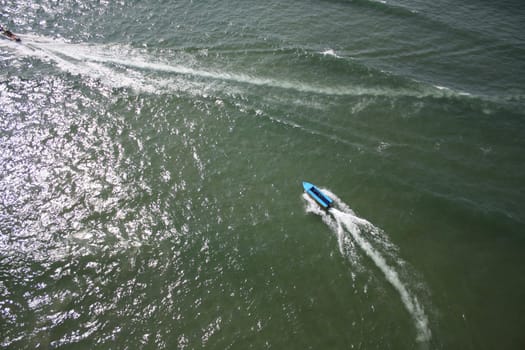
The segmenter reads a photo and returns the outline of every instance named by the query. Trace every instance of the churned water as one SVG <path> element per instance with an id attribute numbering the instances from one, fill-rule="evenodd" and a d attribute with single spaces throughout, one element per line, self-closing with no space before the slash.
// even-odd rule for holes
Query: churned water
<path id="1" fill-rule="evenodd" d="M 525 348 L 525 242 L 524 185 L 525 175 L 525 7 L 520 1 L 478 2 L 369 1 L 131 1 L 1 1 L 0 23 L 21 37 L 21 44 L 0 37 L 0 347 L 7 349 L 62 348 L 89 349 L 519 349 Z M 325 213 L 302 195 L 302 180 L 315 183 L 336 199 L 336 207 Z"/>

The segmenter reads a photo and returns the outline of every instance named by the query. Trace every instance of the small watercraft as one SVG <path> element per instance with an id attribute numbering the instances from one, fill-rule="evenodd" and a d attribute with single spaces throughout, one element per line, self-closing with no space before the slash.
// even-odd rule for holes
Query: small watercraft
<path id="1" fill-rule="evenodd" d="M 324 209 L 329 210 L 333 202 L 333 200 L 325 194 L 318 188 L 314 185 L 308 182 L 304 181 L 303 182 L 303 187 L 305 192 L 316 202 Z"/>
<path id="2" fill-rule="evenodd" d="M 0 27 L 0 33 L 3 37 L 13 41 L 20 42 L 21 42 L 21 39 L 10 31 L 1 26 Z"/>

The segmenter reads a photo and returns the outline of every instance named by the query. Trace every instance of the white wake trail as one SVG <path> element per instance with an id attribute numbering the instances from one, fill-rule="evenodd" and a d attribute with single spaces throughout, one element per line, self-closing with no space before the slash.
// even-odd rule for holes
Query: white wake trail
<path id="1" fill-rule="evenodd" d="M 292 90 L 300 92 L 334 96 L 377 96 L 381 97 L 414 96 L 418 97 L 442 95 L 441 90 L 431 87 L 411 89 L 362 86 L 353 84 L 336 86 L 332 85 L 321 85 L 316 82 L 307 82 L 295 80 L 287 80 L 280 77 L 264 76 L 255 76 L 250 74 L 208 67 L 200 67 L 195 58 L 182 52 L 171 58 L 156 57 L 142 50 L 120 45 L 111 45 L 72 43 L 57 39 L 53 39 L 35 35 L 20 35 L 22 39 L 22 44 L 0 44 L 10 48 L 25 56 L 31 56 L 46 61 L 54 62 L 60 69 L 75 74 L 79 74 L 100 80 L 112 88 L 128 87 L 149 93 L 159 93 L 167 91 L 201 91 L 216 83 L 224 82 L 229 83 Z M 332 50 L 326 50 L 323 55 L 335 55 Z M 150 75 L 157 72 L 169 78 Z"/>
<path id="2" fill-rule="evenodd" d="M 357 244 L 382 272 L 389 283 L 397 290 L 406 309 L 414 319 L 416 328 L 418 332 L 418 341 L 428 341 L 432 335 L 428 326 L 428 320 L 423 309 L 415 296 L 411 295 L 404 283 L 401 280 L 396 270 L 388 264 L 381 254 L 362 236 L 362 232 L 360 226 L 363 222 L 363 220 L 351 214 L 342 212 L 333 208 L 330 211 L 339 225 L 345 227 Z"/>
<path id="3" fill-rule="evenodd" d="M 366 220 L 358 217 L 346 204 L 329 191 L 323 189 L 323 191 L 333 198 L 341 210 L 335 208 L 331 208 L 328 213 L 321 209 L 306 195 L 304 197 L 308 202 L 307 211 L 320 215 L 325 223 L 329 226 L 336 235 L 341 254 L 347 257 L 353 262 L 359 261 L 356 251 L 355 244 L 367 255 L 382 272 L 386 279 L 400 295 L 402 303 L 413 319 L 417 332 L 417 341 L 424 343 L 428 342 L 431 336 L 428 319 L 423 308 L 420 304 L 416 296 L 412 294 L 403 282 L 395 268 L 389 265 L 387 261 L 365 236 L 367 234 L 374 236 L 380 236 L 382 231 Z M 374 241 L 390 251 L 397 251 L 397 248 L 384 237 L 374 237 Z M 395 257 L 399 266 L 404 265 L 399 258 Z"/>

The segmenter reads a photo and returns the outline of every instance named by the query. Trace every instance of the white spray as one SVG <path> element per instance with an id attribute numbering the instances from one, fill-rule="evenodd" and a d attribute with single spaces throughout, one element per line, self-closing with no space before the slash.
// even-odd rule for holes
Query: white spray
<path id="1" fill-rule="evenodd" d="M 170 59 L 164 59 L 150 55 L 144 50 L 134 49 L 124 45 L 106 45 L 68 42 L 36 35 L 19 35 L 22 39 L 22 44 L 6 41 L 0 42 L 0 47 L 8 47 L 21 55 L 39 58 L 44 61 L 54 62 L 60 69 L 75 74 L 79 74 L 97 79 L 112 88 L 130 87 L 142 92 L 153 93 L 161 93 L 167 91 L 201 91 L 210 87 L 211 83 L 205 83 L 198 81 L 202 78 L 215 82 L 224 82 L 237 83 L 326 95 L 373 96 L 443 96 L 443 91 L 437 88 L 422 87 L 417 89 L 381 88 L 354 85 L 326 86 L 299 81 L 285 80 L 275 77 L 254 76 L 243 72 L 225 71 L 221 69 L 213 69 L 209 67 L 200 67 L 195 58 L 182 52 Z M 150 72 L 169 73 L 167 78 L 151 76 Z M 321 54 L 338 57 L 333 50 L 326 50 Z M 183 79 L 184 75 L 199 78 L 197 79 Z"/>
<path id="2" fill-rule="evenodd" d="M 367 255 L 382 272 L 387 280 L 399 294 L 403 304 L 413 319 L 417 332 L 417 340 L 420 342 L 428 342 L 431 337 L 431 332 L 428 325 L 428 319 L 422 307 L 415 296 L 412 295 L 400 278 L 398 273 L 393 267 L 388 264 L 386 260 L 376 248 L 365 238 L 364 234 L 368 234 L 373 237 L 375 242 L 379 242 L 385 248 L 392 252 L 398 249 L 382 235 L 380 230 L 365 219 L 357 217 L 351 209 L 331 192 L 324 189 L 322 190 L 333 198 L 341 210 L 334 208 L 329 209 L 330 215 L 323 210 L 306 195 L 303 196 L 308 202 L 307 211 L 320 215 L 325 223 L 336 233 L 341 254 L 347 257 L 352 261 L 358 261 L 357 253 L 355 248 L 355 244 Z M 399 266 L 404 264 L 400 259 L 396 257 Z"/>

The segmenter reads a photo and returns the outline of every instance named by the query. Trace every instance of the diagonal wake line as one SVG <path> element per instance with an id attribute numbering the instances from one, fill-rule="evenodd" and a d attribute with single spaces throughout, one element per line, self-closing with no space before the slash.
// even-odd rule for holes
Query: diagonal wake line
<path id="1" fill-rule="evenodd" d="M 345 227 L 347 232 L 349 232 L 354 240 L 358 245 L 382 272 L 387 280 L 398 292 L 405 307 L 414 320 L 416 328 L 418 332 L 418 341 L 429 341 L 431 334 L 428 324 L 428 320 L 423 309 L 415 296 L 411 295 L 404 283 L 401 280 L 397 271 L 389 265 L 384 258 L 361 234 L 361 230 L 358 225 L 362 219 L 340 211 L 332 207 L 331 212 L 339 225 Z"/>
<path id="2" fill-rule="evenodd" d="M 84 69 L 84 73 L 95 77 L 115 75 L 124 85 L 128 84 L 132 87 L 144 87 L 144 77 L 140 76 L 140 71 L 150 71 L 195 77 L 210 80 L 231 82 L 256 86 L 276 88 L 314 94 L 340 96 L 367 96 L 386 97 L 407 96 L 420 97 L 440 95 L 444 93 L 438 89 L 423 86 L 419 89 L 412 89 L 376 87 L 369 87 L 356 85 L 326 86 L 296 81 L 254 76 L 249 74 L 196 67 L 192 64 L 165 62 L 160 58 L 149 55 L 140 50 L 118 45 L 75 44 L 49 38 L 31 35 L 23 36 L 25 45 L 33 50 L 24 50 L 26 55 L 45 57 L 57 63 L 59 67 L 76 74 Z M 110 65 L 116 65 L 128 68 L 136 72 L 124 72 Z M 158 85 L 163 88 L 167 87 L 164 79 L 160 81 Z"/>
<path id="3" fill-rule="evenodd" d="M 395 268 L 389 265 L 386 260 L 376 248 L 366 238 L 363 233 L 369 232 L 373 235 L 380 235 L 381 231 L 367 220 L 360 218 L 343 202 L 339 198 L 329 191 L 323 189 L 338 205 L 342 210 L 333 208 L 327 213 L 320 209 L 308 196 L 303 196 L 308 202 L 307 212 L 308 211 L 322 216 L 323 220 L 337 236 L 340 253 L 351 260 L 353 252 L 347 248 L 347 239 L 351 239 L 373 262 L 376 267 L 382 272 L 386 279 L 398 293 L 405 308 L 413 319 L 417 334 L 417 341 L 423 343 L 429 343 L 431 336 L 431 332 L 428 319 L 422 306 L 419 302 L 416 296 L 412 294 L 407 286 L 401 279 L 398 272 Z M 389 242 L 384 240 L 380 243 L 391 250 L 398 250 Z M 399 263 L 401 258 L 395 257 Z"/>

